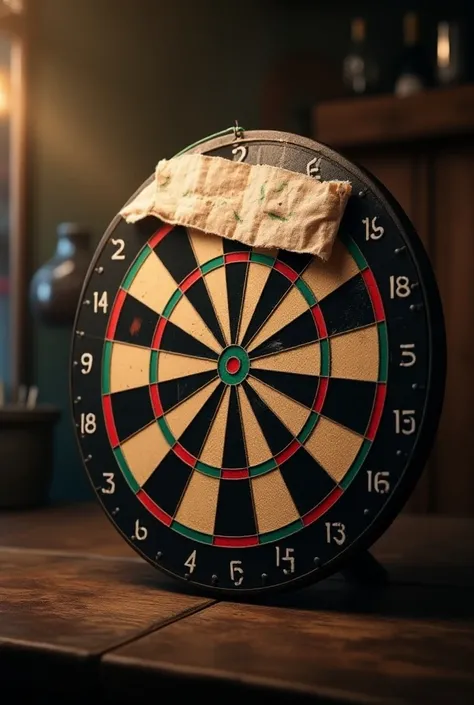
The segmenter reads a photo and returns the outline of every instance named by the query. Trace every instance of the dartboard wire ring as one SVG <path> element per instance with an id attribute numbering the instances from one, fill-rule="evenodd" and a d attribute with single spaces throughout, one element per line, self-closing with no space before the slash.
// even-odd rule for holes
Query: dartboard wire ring
<path id="1" fill-rule="evenodd" d="M 262 533 L 238 538 L 217 535 L 213 537 L 213 545 L 249 547 L 290 535 L 316 521 L 334 505 L 353 480 L 368 454 L 382 414 L 385 397 L 386 370 L 382 384 L 378 384 L 372 411 L 368 419 L 365 440 L 342 481 L 337 484 L 331 492 L 297 520 L 275 531 L 266 532 L 275 538 Z M 258 465 L 267 466 L 266 473 L 279 467 L 295 453 L 304 443 L 322 416 L 321 412 L 331 373 L 330 364 L 330 338 L 316 296 L 311 292 L 314 303 L 311 307 L 319 342 L 327 343 L 324 376 L 320 376 L 313 409 L 309 411 L 308 421 L 315 415 L 314 422 L 309 429 L 307 422 L 293 441 L 277 455 Z M 174 453 L 194 470 L 206 473 L 213 477 L 219 476 L 221 481 L 227 479 L 242 479 L 244 471 L 247 478 L 261 473 L 251 473 L 251 468 L 220 468 L 207 466 L 187 451 L 172 434 L 165 420 L 157 380 L 151 379 L 150 384 L 150 393 L 156 421 Z M 110 397 L 103 397 L 103 405 L 107 430 L 111 444 L 120 458 L 117 462 L 132 490 L 152 515 L 167 526 L 173 526 L 178 531 L 187 531 L 154 501 L 145 490 L 137 485 L 120 450 L 120 443 L 114 426 L 112 408 L 107 402 Z M 223 260 L 208 268 L 209 262 L 203 264 L 184 278 L 164 306 L 153 336 L 150 370 L 157 365 L 152 353 L 159 353 L 160 344 L 164 329 L 174 307 L 183 293 L 198 280 L 198 272 L 204 278 L 209 271 L 236 261 L 251 261 L 250 253 L 237 253 L 231 258 L 214 258 Z M 143 252 L 152 250 L 151 246 L 173 231 L 167 226 L 161 226 L 144 246 L 130 266 L 124 281 L 130 284 L 143 261 Z M 364 277 L 374 312 L 374 318 L 380 335 L 379 324 L 385 321 L 383 308 L 376 284 L 371 278 Z M 302 277 L 287 265 L 279 262 L 278 257 L 259 257 L 258 262 L 274 268 L 286 277 L 294 285 Z M 112 342 L 124 297 L 117 297 L 109 318 L 106 339 Z M 345 242 L 349 252 L 354 258 L 362 274 L 370 272 L 367 263 L 354 243 Z M 198 532 L 194 532 L 194 537 L 199 541 Z M 207 534 L 204 540 L 208 542 Z"/>
<path id="2" fill-rule="evenodd" d="M 216 581 L 198 582 L 193 581 L 193 589 L 200 594 L 220 596 L 224 593 L 232 595 L 233 599 L 240 599 L 263 592 L 281 592 L 289 589 L 303 586 L 333 574 L 351 558 L 356 559 L 358 552 L 366 550 L 388 528 L 407 500 L 416 484 L 430 450 L 438 423 L 444 397 L 446 364 L 446 342 L 442 307 L 438 289 L 426 252 L 410 221 L 392 195 L 372 174 L 353 164 L 325 145 L 288 133 L 269 131 L 252 131 L 245 134 L 245 144 L 249 145 L 256 141 L 270 144 L 287 143 L 308 151 L 308 155 L 322 157 L 344 169 L 360 186 L 361 192 L 369 193 L 374 202 L 379 204 L 402 239 L 412 266 L 416 268 L 421 285 L 419 289 L 424 305 L 429 353 L 427 365 L 427 376 L 420 424 L 416 440 L 405 460 L 404 469 L 391 491 L 389 501 L 371 516 L 363 531 L 342 550 L 325 562 L 293 578 L 276 584 L 247 587 L 237 589 L 220 585 Z M 80 298 L 82 302 L 106 243 L 123 219 L 118 214 L 109 225 L 94 256 L 84 281 Z M 71 371 L 78 363 L 76 357 L 76 343 L 86 338 L 103 342 L 103 337 L 80 329 L 81 309 L 79 305 L 76 313 L 71 351 Z M 229 137 L 204 140 L 198 145 L 183 151 L 211 154 L 217 150 L 231 147 L 233 142 Z M 125 541 L 130 542 L 130 536 L 122 524 L 117 524 L 112 511 L 108 509 L 89 471 L 88 477 L 108 519 Z M 157 553 L 156 559 L 135 542 L 135 549 L 146 561 L 155 566 L 162 552 Z M 80 436 L 76 434 L 77 447 L 84 463 L 88 463 L 92 458 L 80 441 Z M 143 183 L 129 199 L 128 204 L 153 181 L 153 174 Z M 74 407 L 74 382 L 71 374 L 71 410 L 73 415 L 78 409 Z M 160 570 L 176 578 L 176 572 L 160 562 Z"/>

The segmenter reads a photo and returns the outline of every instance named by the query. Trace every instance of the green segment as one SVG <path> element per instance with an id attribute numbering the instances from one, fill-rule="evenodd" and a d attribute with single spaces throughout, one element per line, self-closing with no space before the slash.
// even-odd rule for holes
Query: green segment
<path id="1" fill-rule="evenodd" d="M 249 468 L 249 473 L 251 477 L 260 475 L 265 473 L 277 467 L 277 465 L 274 459 L 269 460 Z"/>
<path id="2" fill-rule="evenodd" d="M 166 440 L 170 446 L 174 445 L 176 441 L 169 428 L 167 423 L 163 416 L 156 420 Z"/>
<path id="3" fill-rule="evenodd" d="M 224 256 L 219 256 L 207 262 L 200 267 L 202 274 L 204 275 L 213 270 L 219 267 L 224 265 Z"/>
<path id="4" fill-rule="evenodd" d="M 241 347 L 237 345 L 231 345 L 222 352 L 218 362 L 218 371 L 221 379 L 225 384 L 234 385 L 241 383 L 247 376 L 250 368 L 250 360 L 246 351 Z M 234 373 L 228 372 L 226 367 L 228 362 L 232 358 L 237 358 L 240 363 L 240 367 L 238 371 Z"/>
<path id="5" fill-rule="evenodd" d="M 254 252 L 252 252 L 250 256 L 250 261 L 253 262 L 266 265 L 272 268 L 275 261 L 275 258 L 270 256 Z"/>
<path id="6" fill-rule="evenodd" d="M 341 488 L 345 490 L 350 484 L 360 469 L 366 458 L 371 446 L 371 441 L 365 440 L 349 471 L 344 477 L 340 483 Z"/>
<path id="7" fill-rule="evenodd" d="M 117 448 L 113 451 L 117 462 L 127 482 L 131 489 L 134 493 L 138 493 L 141 489 L 139 485 L 132 474 L 129 469 L 126 461 L 120 448 Z"/>
<path id="8" fill-rule="evenodd" d="M 368 267 L 367 261 L 361 251 L 352 238 L 348 237 L 341 238 L 352 256 L 356 262 L 360 270 L 362 270 Z"/>
<path id="9" fill-rule="evenodd" d="M 195 466 L 195 469 L 203 473 L 212 477 L 220 477 L 221 472 L 220 469 L 210 466 L 198 460 Z"/>
<path id="10" fill-rule="evenodd" d="M 150 384 L 156 384 L 158 381 L 158 365 L 159 351 L 153 350 L 150 357 L 150 363 L 149 372 Z"/>
<path id="11" fill-rule="evenodd" d="M 105 342 L 104 346 L 102 362 L 102 394 L 110 394 L 110 378 L 111 356 L 113 343 L 109 342 Z"/>
<path id="12" fill-rule="evenodd" d="M 298 433 L 297 440 L 302 444 L 306 441 L 309 436 L 314 428 L 318 420 L 319 416 L 316 412 L 312 412 L 309 417 L 299 434 Z"/>
<path id="13" fill-rule="evenodd" d="M 386 324 L 383 322 L 378 324 L 379 355 L 379 368 L 378 381 L 383 382 L 387 382 L 388 370 L 388 346 L 387 329 Z"/>
<path id="14" fill-rule="evenodd" d="M 151 253 L 151 249 L 146 245 L 141 251 L 131 266 L 124 280 L 122 287 L 124 290 L 128 291 L 137 273 L 142 266 L 144 262 Z"/>
<path id="15" fill-rule="evenodd" d="M 170 527 L 179 533 L 193 540 L 198 541 L 202 543 L 212 544 L 213 539 L 211 535 L 206 534 L 191 529 L 181 524 L 175 520 L 172 523 Z"/>
<path id="16" fill-rule="evenodd" d="M 330 345 L 328 339 L 324 339 L 320 341 L 321 366 L 320 373 L 321 376 L 330 376 Z"/>
<path id="17" fill-rule="evenodd" d="M 269 543 L 286 537 L 298 531 L 303 528 L 303 522 L 300 520 L 298 520 L 278 530 L 260 535 L 259 539 L 259 543 L 262 544 Z"/>
<path id="18" fill-rule="evenodd" d="M 299 290 L 309 305 L 312 306 L 317 303 L 316 298 L 311 290 L 303 280 L 300 278 L 294 283 Z"/>
<path id="19" fill-rule="evenodd" d="M 183 295 L 181 291 L 178 288 L 173 294 L 167 303 L 163 311 L 163 317 L 168 318 L 176 305 Z"/>

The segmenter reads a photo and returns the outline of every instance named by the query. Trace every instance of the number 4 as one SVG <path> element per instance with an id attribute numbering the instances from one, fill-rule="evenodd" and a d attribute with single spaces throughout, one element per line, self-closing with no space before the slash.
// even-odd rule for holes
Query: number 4
<path id="1" fill-rule="evenodd" d="M 197 550 L 194 550 L 187 559 L 184 563 L 184 564 L 189 570 L 189 574 L 191 575 L 194 571 L 196 567 L 197 562 L 196 559 L 197 554 Z"/>

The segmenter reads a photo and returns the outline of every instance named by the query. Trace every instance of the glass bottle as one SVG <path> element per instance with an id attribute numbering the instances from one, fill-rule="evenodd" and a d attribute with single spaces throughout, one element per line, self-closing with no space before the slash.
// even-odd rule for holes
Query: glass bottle
<path id="1" fill-rule="evenodd" d="M 377 86 L 379 77 L 379 68 L 377 64 L 371 56 L 367 48 L 366 37 L 366 21 L 362 18 L 358 17 L 353 19 L 351 23 L 351 47 L 343 62 L 343 79 L 350 92 L 357 95 L 361 95 L 374 92 Z"/>

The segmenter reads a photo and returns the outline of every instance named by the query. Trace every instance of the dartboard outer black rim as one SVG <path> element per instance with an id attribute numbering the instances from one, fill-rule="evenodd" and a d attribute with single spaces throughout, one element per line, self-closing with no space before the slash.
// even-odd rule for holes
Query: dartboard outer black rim
<path id="1" fill-rule="evenodd" d="M 90 437 L 82 433 L 89 402 L 93 405 L 100 403 L 101 391 L 98 399 L 94 398 L 96 387 L 88 385 L 87 376 L 81 377 L 79 361 L 87 348 L 86 341 L 101 358 L 100 369 L 103 363 L 105 333 L 96 335 L 91 331 L 91 287 L 103 275 L 102 258 L 106 247 L 118 226 L 127 228 L 120 216 L 116 216 L 100 241 L 85 280 L 75 320 L 71 356 L 71 403 L 78 445 L 87 474 L 105 514 L 125 540 L 148 562 L 173 577 L 188 581 L 195 591 L 210 595 L 238 598 L 255 596 L 302 586 L 318 581 L 344 568 L 351 561 L 357 561 L 357 555 L 371 546 L 389 526 L 401 510 L 415 487 L 430 451 L 435 437 L 443 400 L 446 368 L 446 345 L 442 307 L 434 274 L 423 246 L 404 211 L 383 185 L 369 173 L 326 146 L 292 134 L 270 131 L 250 131 L 239 135 L 229 134 L 210 138 L 190 148 L 188 152 L 212 154 L 233 159 L 233 154 L 250 156 L 254 163 L 267 161 L 264 150 L 300 150 L 311 169 L 307 172 L 324 179 L 349 178 L 353 186 L 353 194 L 341 227 L 342 242 L 348 247 L 352 243 L 351 256 L 358 252 L 363 263 L 357 275 L 363 277 L 372 306 L 374 317 L 369 324 L 358 324 L 359 328 L 376 326 L 380 339 L 382 328 L 388 341 L 390 327 L 395 341 L 395 325 L 390 318 L 409 321 L 409 325 L 419 327 L 424 324 L 424 337 L 416 342 L 416 350 L 425 363 L 422 369 L 409 373 L 409 383 L 398 384 L 400 378 L 395 376 L 394 349 L 387 342 L 385 364 L 385 378 L 379 376 L 371 413 L 362 434 L 364 444 L 368 443 L 365 455 L 360 451 L 359 471 L 354 470 L 337 483 L 326 496 L 335 498 L 319 502 L 320 507 L 326 503 L 329 508 L 312 514 L 318 518 L 305 525 L 311 512 L 305 514 L 298 508 L 301 525 L 298 533 L 284 535 L 281 541 L 273 537 L 272 531 L 262 533 L 256 528 L 256 543 L 230 543 L 218 543 L 219 535 L 212 537 L 212 545 L 196 542 L 193 538 L 200 533 L 181 533 L 177 550 L 186 553 L 175 559 L 163 548 L 166 542 L 155 538 L 155 528 L 147 529 L 146 541 L 139 541 L 140 520 L 134 525 L 132 521 L 136 507 L 124 510 L 116 498 L 104 493 L 104 484 L 97 481 L 100 476 L 112 471 L 123 479 L 110 447 L 108 459 L 101 460 Z M 417 282 L 410 290 L 410 303 L 404 308 L 387 308 L 388 294 L 372 271 L 374 256 L 369 257 L 368 248 L 381 245 L 376 229 L 369 237 L 373 217 L 376 225 L 384 219 L 390 226 L 389 235 L 382 240 L 385 248 L 385 266 L 395 266 L 389 297 L 394 299 L 393 307 L 401 302 L 395 301 L 395 288 L 404 271 L 410 273 L 409 282 Z M 345 507 L 347 517 L 356 519 L 363 528 L 350 537 L 348 542 L 334 549 L 334 539 L 342 536 L 338 533 L 341 523 L 333 520 L 338 518 L 333 512 L 350 494 L 344 491 L 344 481 L 347 489 L 352 482 L 354 496 L 359 498 L 359 505 L 353 508 L 351 504 Z M 392 474 L 395 478 L 383 500 L 374 490 L 375 474 L 389 463 L 397 468 Z M 361 235 L 347 234 L 343 223 L 362 221 L 360 216 L 367 213 L 367 245 L 363 244 Z M 311 550 L 317 526 L 326 534 L 327 543 L 334 553 Z M 396 397 L 386 380 L 392 373 L 399 389 L 398 403 L 402 392 L 407 403 L 395 409 L 389 409 L 391 399 Z M 142 227 L 141 242 L 144 246 L 149 237 L 156 234 L 159 228 L 159 220 Z M 380 410 L 374 437 L 370 439 L 370 426 L 374 417 L 380 387 L 384 388 Z M 410 413 L 416 418 L 415 442 L 408 444 L 403 434 L 403 430 L 410 430 Z M 389 423 L 387 419 L 391 410 L 394 414 L 398 429 L 397 444 L 388 434 Z M 125 274 L 130 270 L 139 252 L 140 247 L 114 284 L 117 291 L 124 286 Z M 361 499 L 362 477 L 364 483 L 372 484 L 370 502 L 366 494 Z M 384 438 L 392 443 L 390 456 L 381 450 Z M 126 497 L 125 504 L 137 502 L 136 495 L 126 495 L 122 488 L 120 498 Z M 330 347 L 341 331 L 334 332 L 325 332 Z M 319 347 L 325 342 L 317 325 L 322 325 L 315 316 Z M 328 372 L 324 394 L 335 381 Z M 317 419 L 331 417 L 326 414 L 325 407 L 320 407 Z M 231 576 L 224 577 L 226 567 L 232 560 L 233 566 Z M 294 534 L 297 549 L 288 549 L 288 542 Z M 401 412 L 408 407 L 414 407 L 416 413 L 408 412 L 406 420 Z M 225 482 L 222 470 L 220 484 L 237 487 L 235 482 Z M 373 296 L 379 296 L 382 314 L 377 314 L 377 305 Z M 130 200 L 152 181 L 152 175 L 137 191 Z M 97 425 L 104 424 L 101 405 Z M 305 568 L 302 572 L 294 569 L 303 560 Z M 363 472 L 372 458 L 371 469 L 367 476 Z M 246 393 L 250 395 L 248 378 L 241 383 L 246 385 Z M 262 561 L 254 552 L 266 549 L 265 555 L 261 552 Z M 212 551 L 219 552 L 220 558 L 214 561 Z M 219 385 L 223 383 L 226 374 L 221 372 Z M 110 433 L 104 431 L 101 437 L 110 439 Z M 275 551 L 279 570 L 274 569 Z M 258 512 L 254 501 L 255 526 Z M 167 531 L 178 541 L 168 524 Z M 120 341 L 113 337 L 109 347 Z M 382 369 L 382 352 L 377 366 Z M 188 277 L 189 285 L 194 283 L 195 277 Z M 180 532 L 184 528 L 173 518 Z M 302 538 L 310 529 L 314 535 Z M 303 432 L 296 438 L 302 444 Z M 384 488 L 384 480 L 380 478 L 379 486 Z M 256 479 L 247 475 L 249 484 Z M 156 389 L 162 389 L 164 385 L 156 383 Z M 318 382 L 317 398 L 322 385 Z M 322 378 L 325 374 L 320 367 L 319 374 Z M 323 516 L 331 521 L 321 523 Z M 234 388 L 229 394 L 239 395 Z M 242 364 L 249 362 L 243 355 Z M 318 309 L 322 310 L 322 303 L 318 301 Z M 111 296 L 115 297 L 115 290 L 111 289 Z M 304 277 L 301 271 L 298 283 Z M 207 541 L 203 533 L 200 540 Z M 108 327 L 102 323 L 103 332 Z M 249 585 L 246 575 L 251 575 Z M 410 353 L 404 353 L 409 360 Z M 216 504 L 216 518 L 219 509 Z M 323 541 L 318 533 L 318 541 Z M 287 168 L 293 168 L 281 162 Z"/>

